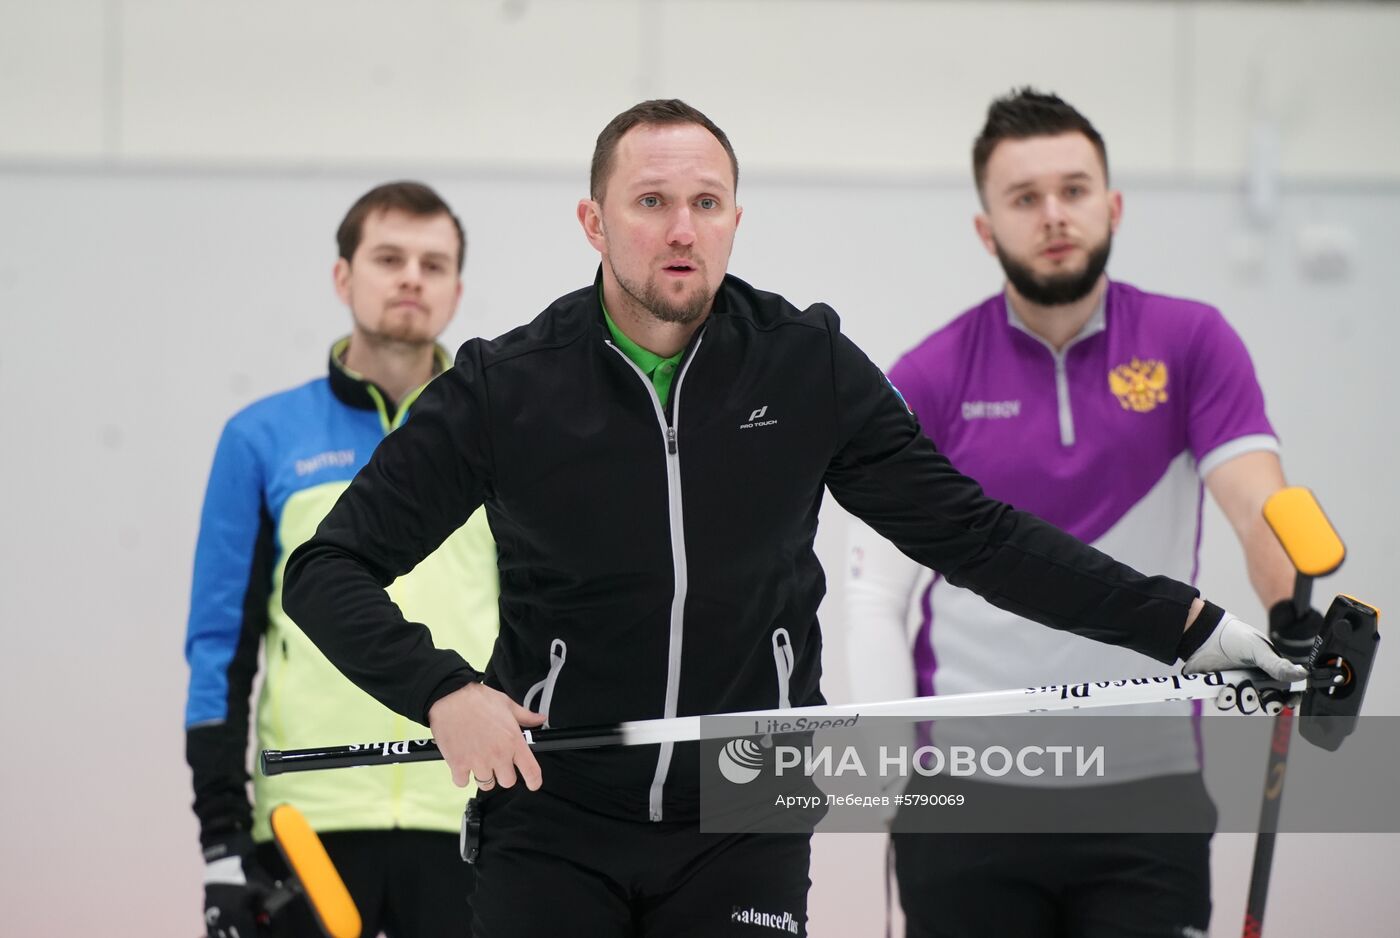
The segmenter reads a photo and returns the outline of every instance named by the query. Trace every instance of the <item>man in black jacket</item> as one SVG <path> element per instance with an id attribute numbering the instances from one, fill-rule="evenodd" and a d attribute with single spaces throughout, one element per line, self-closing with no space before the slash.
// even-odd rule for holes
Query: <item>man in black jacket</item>
<path id="1" fill-rule="evenodd" d="M 288 567 L 284 605 L 337 667 L 392 709 L 428 722 L 458 785 L 474 774 L 483 792 L 475 935 L 753 935 L 754 922 L 804 934 L 810 838 L 791 834 L 701 835 L 698 826 L 697 747 L 664 745 L 532 756 L 520 727 L 567 726 L 821 703 L 818 608 L 825 582 L 812 546 L 824 489 L 913 558 L 1021 616 L 1201 670 L 1258 665 L 1284 681 L 1303 677 L 1255 631 L 1174 580 L 1140 575 L 1041 521 L 988 498 L 939 454 L 880 371 L 840 333 L 836 313 L 822 304 L 802 311 L 725 273 L 741 209 L 736 205 L 737 162 L 722 130 L 682 101 L 650 101 L 619 114 L 600 135 L 579 220 L 603 260 L 597 282 L 557 301 L 531 323 L 494 340 L 466 342 L 453 368 L 429 385 L 407 424 L 386 441 Z M 485 673 L 432 643 L 424 626 L 406 622 L 382 589 L 413 566 L 483 503 L 499 547 L 501 633 Z"/>

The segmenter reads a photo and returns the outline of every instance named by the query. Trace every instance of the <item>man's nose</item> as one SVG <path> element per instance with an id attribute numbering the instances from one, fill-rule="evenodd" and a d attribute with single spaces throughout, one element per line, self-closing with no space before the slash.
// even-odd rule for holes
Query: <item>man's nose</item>
<path id="1" fill-rule="evenodd" d="M 672 217 L 667 236 L 668 244 L 691 245 L 695 240 L 695 232 L 692 215 L 689 206 L 681 206 L 675 212 Z"/>
<path id="2" fill-rule="evenodd" d="M 415 289 L 421 287 L 423 276 L 421 263 L 415 259 L 408 259 L 403 265 L 400 271 L 400 279 L 402 286 Z"/>
<path id="3" fill-rule="evenodd" d="M 1058 225 L 1063 223 L 1066 217 L 1063 204 L 1058 197 L 1051 195 L 1045 198 L 1042 204 L 1043 217 L 1047 225 Z"/>

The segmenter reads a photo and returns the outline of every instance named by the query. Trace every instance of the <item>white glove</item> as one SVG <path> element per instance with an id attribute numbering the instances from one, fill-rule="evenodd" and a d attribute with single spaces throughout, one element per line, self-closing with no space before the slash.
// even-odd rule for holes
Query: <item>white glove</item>
<path id="1" fill-rule="evenodd" d="M 1278 681 L 1289 683 L 1307 678 L 1307 668 L 1280 656 L 1262 633 L 1226 611 L 1220 622 L 1204 642 L 1183 664 L 1182 674 L 1186 675 L 1245 667 L 1259 668 Z"/>

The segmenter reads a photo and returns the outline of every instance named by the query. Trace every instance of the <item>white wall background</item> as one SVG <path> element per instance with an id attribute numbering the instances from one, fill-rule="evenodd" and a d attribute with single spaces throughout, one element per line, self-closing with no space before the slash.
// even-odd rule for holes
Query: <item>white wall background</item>
<path id="1" fill-rule="evenodd" d="M 199 870 L 180 727 L 186 676 L 181 654 L 191 556 L 207 465 L 222 420 L 250 399 L 313 376 L 347 318 L 329 290 L 334 226 L 355 196 L 386 177 L 418 176 L 440 188 L 464 218 L 471 238 L 463 305 L 448 342 L 505 330 L 592 275 L 594 258 L 572 220 L 594 136 L 610 116 L 643 97 L 682 95 L 729 131 L 743 164 L 745 214 L 732 271 L 798 302 L 831 301 L 856 339 L 882 364 L 998 285 L 998 271 L 972 237 L 967 151 L 988 99 L 1021 82 L 1056 90 L 1084 109 L 1104 133 L 1128 210 L 1109 271 L 1119 279 L 1220 304 L 1253 351 L 1293 481 L 1313 486 L 1350 547 L 1349 565 L 1318 592 L 1348 591 L 1396 609 L 1400 502 L 1387 471 L 1399 458 L 1390 363 L 1400 327 L 1389 271 L 1400 239 L 1399 9 L 1387 4 L 600 0 L 184 3 L 177 0 L 0 1 L 0 399 L 6 402 L 0 473 L 0 619 L 8 652 L 0 685 L 0 731 L 12 751 L 0 791 L 0 933 L 18 935 L 197 934 Z M 1397 836 L 1287 836 L 1276 858 L 1271 934 L 1325 933 L 1347 907 L 1353 934 L 1390 935 L 1400 905 L 1389 882 Z M 826 835 L 815 846 L 812 935 L 878 934 L 883 930 L 882 843 L 876 836 Z M 845 518 L 830 508 L 818 541 L 834 587 L 826 609 L 828 697 L 847 700 L 839 594 Z M 1202 586 L 1230 607 L 1258 615 L 1227 526 L 1210 513 Z M 1233 934 L 1241 920 L 1250 838 L 1217 837 L 1215 934 Z M 1400 657 L 1382 658 L 1368 711 L 1400 713 Z"/>

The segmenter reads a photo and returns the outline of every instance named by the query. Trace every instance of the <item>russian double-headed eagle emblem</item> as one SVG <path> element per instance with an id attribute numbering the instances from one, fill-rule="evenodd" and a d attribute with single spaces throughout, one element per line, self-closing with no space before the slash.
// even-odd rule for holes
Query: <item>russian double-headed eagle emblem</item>
<path id="1" fill-rule="evenodd" d="M 1166 386 L 1168 381 L 1168 375 L 1165 363 L 1150 359 L 1144 361 L 1134 357 L 1129 363 L 1120 365 L 1111 370 L 1108 376 L 1110 389 L 1125 410 L 1129 409 L 1141 413 L 1153 410 L 1157 405 L 1167 400 Z"/>

